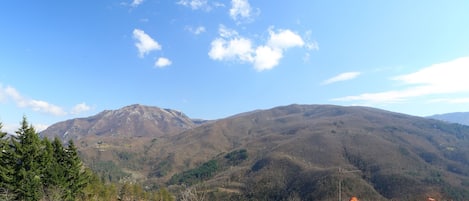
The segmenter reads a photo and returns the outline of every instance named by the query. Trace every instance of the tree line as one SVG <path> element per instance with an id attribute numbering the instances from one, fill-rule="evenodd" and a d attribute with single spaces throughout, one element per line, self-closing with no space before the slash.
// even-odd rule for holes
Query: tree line
<path id="1" fill-rule="evenodd" d="M 1 148 L 0 159 L 0 191 L 2 196 L 1 200 L 17 200 L 34 201 L 44 199 L 49 200 L 53 199 L 70 200 L 75 200 L 79 194 L 87 185 L 91 174 L 84 167 L 78 155 L 77 147 L 74 145 L 73 141 L 69 141 L 67 146 L 64 146 L 58 138 L 54 138 L 51 142 L 48 138 L 41 139 L 33 126 L 28 124 L 26 117 L 23 117 L 20 127 L 13 135 L 7 137 L 5 132 L 0 131 L 0 144 Z"/>
<path id="2" fill-rule="evenodd" d="M 71 139 L 66 145 L 63 145 L 60 139 L 56 137 L 52 141 L 47 138 L 40 138 L 33 126 L 28 123 L 26 117 L 23 117 L 19 128 L 15 131 L 15 135 L 9 135 L 2 131 L 3 124 L 0 121 L 0 200 L 47 201 L 89 201 L 93 200 L 100 201 L 137 200 L 174 201 L 174 196 L 165 189 L 160 189 L 152 192 L 146 191 L 138 184 L 126 184 L 106 183 L 99 179 L 99 176 L 83 165 L 78 152 L 77 148 Z"/>

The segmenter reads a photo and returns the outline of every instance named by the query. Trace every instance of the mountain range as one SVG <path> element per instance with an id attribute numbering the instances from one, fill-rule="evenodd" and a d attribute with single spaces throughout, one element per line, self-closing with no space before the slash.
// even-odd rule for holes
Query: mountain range
<path id="1" fill-rule="evenodd" d="M 292 105 L 248 112 L 213 121 L 193 120 L 178 111 L 140 105 L 132 105 L 116 110 L 104 111 L 92 117 L 69 120 L 52 125 L 40 134 L 47 137 L 57 136 L 65 141 L 74 140 L 86 165 L 98 172 L 103 180 L 140 182 L 148 188 L 167 187 L 174 191 L 184 186 L 193 185 L 210 194 L 212 200 L 337 200 L 338 191 L 342 197 L 358 196 L 361 200 L 422 200 L 429 196 L 439 199 L 469 200 L 469 127 L 427 118 L 413 116 L 367 107 L 349 107 L 329 105 Z"/>
<path id="2" fill-rule="evenodd" d="M 469 112 L 455 112 L 453 113 L 449 113 L 433 115 L 428 117 L 429 118 L 436 119 L 449 122 L 462 124 L 465 125 L 469 125 Z"/>

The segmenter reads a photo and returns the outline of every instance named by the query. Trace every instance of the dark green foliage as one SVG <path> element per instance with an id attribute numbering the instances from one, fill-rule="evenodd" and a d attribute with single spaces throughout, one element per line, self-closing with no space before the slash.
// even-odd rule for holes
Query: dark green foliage
<path id="1" fill-rule="evenodd" d="M 173 175 L 169 182 L 171 184 L 183 184 L 183 183 L 191 185 L 206 179 L 210 178 L 219 168 L 218 164 L 216 160 L 211 160 L 207 162 L 196 168 L 187 171 L 181 172 L 183 173 Z"/>
<path id="2" fill-rule="evenodd" d="M 78 151 L 72 140 L 70 140 L 66 149 L 65 150 L 65 154 L 66 158 L 65 158 L 63 166 L 65 169 L 65 184 L 64 186 L 66 190 L 65 197 L 63 197 L 67 200 L 75 200 L 75 198 L 81 191 L 86 185 L 89 179 L 88 173 L 84 171 L 82 163 L 78 155 Z"/>
<path id="3" fill-rule="evenodd" d="M 248 158 L 247 150 L 246 149 L 243 149 L 239 150 L 233 151 L 225 155 L 224 158 L 227 159 L 229 164 L 233 165 L 237 165 Z"/>
<path id="4" fill-rule="evenodd" d="M 12 150 L 10 149 L 10 145 L 7 138 L 5 133 L 1 131 L 2 124 L 0 122 L 0 200 L 14 200 L 15 195 L 12 191 L 14 182 L 13 177 L 14 170 L 13 169 L 13 165 Z"/>
<path id="5" fill-rule="evenodd" d="M 13 160 L 15 161 L 13 165 L 13 191 L 16 195 L 16 200 L 32 200 L 30 201 L 39 200 L 42 196 L 42 191 L 38 190 L 42 188 L 41 174 L 44 170 L 41 164 L 42 158 L 41 141 L 34 128 L 28 125 L 28 123 L 25 116 L 22 121 L 21 126 L 16 132 L 17 135 L 12 142 L 14 149 Z"/>
<path id="6" fill-rule="evenodd" d="M 170 162 L 171 161 L 165 160 L 158 163 L 155 173 L 154 171 L 151 175 L 152 176 L 161 177 L 166 176 L 168 172 L 172 169 L 172 166 Z"/>
<path id="7" fill-rule="evenodd" d="M 0 123 L 0 189 L 8 189 L 11 184 L 12 180 L 12 175 L 13 171 L 11 154 L 9 143 L 6 138 L 6 133 L 1 131 L 1 129 L 3 125 Z"/>
<path id="8" fill-rule="evenodd" d="M 21 123 L 21 127 L 16 131 L 16 136 L 11 138 L 10 142 L 5 141 L 3 132 L 0 134 L 1 140 L 0 145 L 2 150 L 0 156 L 1 180 L 0 187 L 2 192 L 9 192 L 9 199 L 30 201 L 43 200 L 75 200 L 76 196 L 81 193 L 84 188 L 87 184 L 88 180 L 73 142 L 69 142 L 69 146 L 65 149 L 57 138 L 51 143 L 47 138 L 40 139 L 34 128 L 29 125 L 25 117 L 24 117 Z M 2 194 L 0 200 L 5 198 Z"/>
<path id="9" fill-rule="evenodd" d="M 266 166 L 271 162 L 270 159 L 263 158 L 263 159 L 257 161 L 251 168 L 251 170 L 255 172 L 260 170 Z"/>

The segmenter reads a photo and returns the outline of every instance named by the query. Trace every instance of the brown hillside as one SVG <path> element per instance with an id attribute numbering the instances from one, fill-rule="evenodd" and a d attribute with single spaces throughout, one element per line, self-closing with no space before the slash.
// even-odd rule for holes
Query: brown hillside
<path id="1" fill-rule="evenodd" d="M 171 109 L 163 109 L 156 107 L 152 107 L 135 104 L 116 110 L 106 110 L 94 116 L 69 120 L 55 124 L 44 130 L 41 134 L 50 138 L 57 136 L 61 138 L 65 141 L 69 139 L 79 140 L 81 138 L 88 136 L 101 136 L 106 137 L 110 136 L 121 137 L 140 137 L 151 136 L 155 137 L 164 136 L 177 133 L 197 126 L 192 120 L 182 113 Z"/>
<path id="2" fill-rule="evenodd" d="M 428 196 L 440 199 L 469 200 L 469 127 L 365 107 L 346 107 L 327 105 L 290 105 L 238 115 L 209 123 L 175 134 L 150 137 L 115 137 L 101 138 L 98 145 L 96 134 L 93 138 L 83 137 L 78 143 L 85 159 L 90 166 L 101 161 L 111 161 L 114 165 L 132 178 L 143 182 L 147 185 L 171 185 L 173 189 L 179 184 L 204 186 L 216 199 L 255 200 L 337 200 L 338 182 L 342 181 L 342 197 L 358 196 L 362 200 L 421 200 Z M 229 153 L 237 150 L 247 150 L 248 159 L 234 161 L 228 157 Z M 217 164 L 217 170 L 212 169 L 213 164 Z M 211 173 L 203 172 L 210 169 Z"/>

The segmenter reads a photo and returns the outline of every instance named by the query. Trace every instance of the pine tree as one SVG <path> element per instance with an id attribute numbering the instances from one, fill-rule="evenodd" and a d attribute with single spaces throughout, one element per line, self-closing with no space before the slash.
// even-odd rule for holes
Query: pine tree
<path id="1" fill-rule="evenodd" d="M 5 138 L 7 134 L 1 130 L 3 126 L 1 122 L 0 125 L 0 188 L 4 188 L 4 184 L 10 183 L 11 179 L 10 175 L 9 175 L 11 171 L 8 167 L 10 164 L 7 157 L 7 153 L 9 150 L 8 143 L 6 139 Z"/>
<path id="2" fill-rule="evenodd" d="M 64 199 L 69 200 L 75 200 L 78 194 L 82 193 L 83 190 L 86 186 L 89 181 L 89 175 L 85 170 L 81 161 L 79 157 L 77 148 L 72 140 L 70 140 L 67 147 L 65 152 L 66 154 L 64 167 L 68 167 L 65 169 L 66 187 L 67 191 L 66 196 Z"/>
<path id="3" fill-rule="evenodd" d="M 23 117 L 20 128 L 16 132 L 17 136 L 12 141 L 14 149 L 13 159 L 15 162 L 13 165 L 13 188 L 17 200 L 32 201 L 39 200 L 42 196 L 42 187 L 41 174 L 42 172 L 40 164 L 41 158 L 41 142 L 39 137 L 34 128 L 28 125 L 26 117 Z"/>
<path id="4" fill-rule="evenodd" d="M 11 156 L 11 154 L 12 150 L 6 137 L 7 137 L 7 133 L 3 132 L 2 129 L 3 125 L 0 121 L 0 191 L 1 195 L 0 196 L 0 200 L 8 200 L 10 196 L 11 189 L 12 189 L 13 171 Z"/>
<path id="5" fill-rule="evenodd" d="M 55 137 L 51 144 L 52 146 L 53 152 L 52 157 L 53 155 L 53 162 L 50 166 L 52 172 L 51 177 L 50 179 L 53 185 L 59 186 L 65 188 L 67 187 L 66 182 L 66 172 L 68 168 L 67 163 L 66 165 L 67 157 L 66 151 L 61 141 L 58 137 Z"/>
<path id="6" fill-rule="evenodd" d="M 63 185 L 64 169 L 59 163 L 57 159 L 57 155 L 59 155 L 58 150 L 64 150 L 59 140 L 60 149 L 55 149 L 57 137 L 54 141 L 54 145 L 47 137 L 42 140 L 42 145 L 43 145 L 41 166 L 43 167 L 42 180 L 42 182 L 46 198 L 50 200 L 56 200 L 62 197 L 64 193 Z"/>

